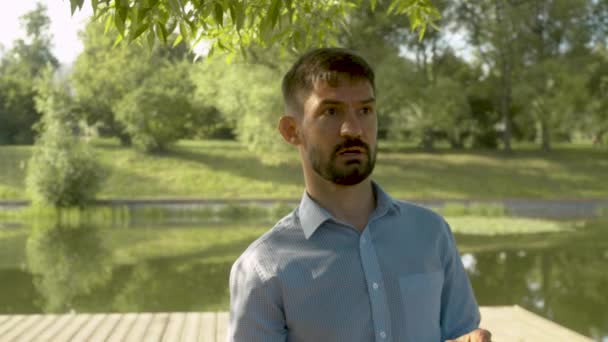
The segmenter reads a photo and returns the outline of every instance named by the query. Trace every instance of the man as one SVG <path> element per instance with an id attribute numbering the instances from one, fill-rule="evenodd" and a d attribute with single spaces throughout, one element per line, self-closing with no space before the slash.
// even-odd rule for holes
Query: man
<path id="1" fill-rule="evenodd" d="M 490 341 L 489 333 L 478 328 L 480 318 L 478 308 L 448 225 L 439 215 L 421 207 L 392 199 L 370 177 L 375 164 L 377 148 L 377 123 L 374 72 L 362 58 L 345 49 L 325 48 L 311 51 L 300 58 L 284 77 L 282 86 L 286 114 L 280 119 L 279 130 L 285 141 L 297 148 L 300 154 L 306 189 L 298 208 L 277 223 L 275 227 L 254 242 L 233 265 L 230 277 L 231 304 L 229 334 L 230 341 L 256 342 L 291 341 L 441 341 L 459 338 L 458 341 Z"/>

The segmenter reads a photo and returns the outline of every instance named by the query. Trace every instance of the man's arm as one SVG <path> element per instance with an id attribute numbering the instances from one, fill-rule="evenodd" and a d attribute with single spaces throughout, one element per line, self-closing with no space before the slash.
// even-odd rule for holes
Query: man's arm
<path id="1" fill-rule="evenodd" d="M 230 318 L 228 340 L 234 342 L 282 342 L 286 341 L 287 334 L 279 287 L 276 282 L 276 278 L 265 279 L 259 272 L 254 261 L 244 255 L 233 265 L 230 275 Z"/>
<path id="2" fill-rule="evenodd" d="M 449 225 L 445 223 L 448 235 L 447 244 L 445 251 L 444 266 L 444 282 L 441 301 L 441 320 L 442 340 L 455 339 L 460 337 L 475 330 L 479 327 L 480 319 L 479 309 L 473 293 L 469 279 L 463 265 L 452 234 Z"/>

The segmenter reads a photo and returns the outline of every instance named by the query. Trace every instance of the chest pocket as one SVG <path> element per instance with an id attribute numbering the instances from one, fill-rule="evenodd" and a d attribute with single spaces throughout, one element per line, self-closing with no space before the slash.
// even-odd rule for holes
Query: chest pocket
<path id="1" fill-rule="evenodd" d="M 440 318 L 441 310 L 441 297 L 444 277 L 442 270 L 437 272 L 423 273 L 404 276 L 399 278 L 399 283 L 404 314 L 405 314 L 405 330 L 407 333 L 408 341 L 423 342 L 441 342 L 441 336 Z"/>

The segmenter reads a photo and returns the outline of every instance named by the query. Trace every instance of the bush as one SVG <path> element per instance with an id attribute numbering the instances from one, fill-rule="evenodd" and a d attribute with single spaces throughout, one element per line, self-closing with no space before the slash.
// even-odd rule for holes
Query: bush
<path id="1" fill-rule="evenodd" d="M 141 86 L 128 93 L 115 107 L 117 118 L 125 127 L 132 140 L 134 146 L 144 152 L 159 152 L 165 150 L 170 144 L 187 135 L 187 126 L 195 115 L 191 98 L 195 88 L 189 78 L 187 65 L 167 65 L 146 79 Z"/>
<path id="2" fill-rule="evenodd" d="M 103 172 L 93 153 L 92 148 L 85 142 L 74 136 L 75 124 L 71 118 L 71 101 L 67 88 L 63 85 L 56 85 L 53 81 L 52 71 L 48 70 L 38 86 L 39 94 L 36 99 L 37 108 L 43 113 L 43 119 L 38 128 L 42 133 L 36 142 L 32 156 L 28 164 L 26 180 L 27 189 L 34 203 L 59 207 L 83 206 L 94 197 L 100 188 L 103 177 Z"/>

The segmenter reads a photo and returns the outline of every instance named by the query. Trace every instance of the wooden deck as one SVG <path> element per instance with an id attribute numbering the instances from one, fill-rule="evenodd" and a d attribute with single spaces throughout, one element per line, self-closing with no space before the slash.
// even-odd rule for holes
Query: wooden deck
<path id="1" fill-rule="evenodd" d="M 0 315 L 0 341 L 59 341 L 89 341 L 93 342 L 112 341 L 176 341 L 225 342 L 228 318 L 228 314 L 224 312 L 217 313 L 206 312 L 202 313 L 139 313 L 117 314 L 13 315 Z M 590 339 L 578 334 L 516 306 L 508 307 L 481 307 L 482 326 L 492 331 L 494 342 L 559 341 L 591 341 Z"/>

